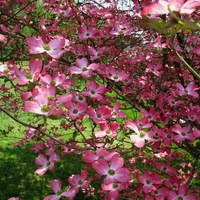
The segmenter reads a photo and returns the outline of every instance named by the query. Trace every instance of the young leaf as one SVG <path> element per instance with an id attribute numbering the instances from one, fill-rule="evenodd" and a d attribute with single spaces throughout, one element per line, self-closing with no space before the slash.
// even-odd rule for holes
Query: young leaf
<path id="1" fill-rule="evenodd" d="M 141 25 L 144 29 L 144 27 L 153 29 L 153 30 L 158 32 L 161 33 L 165 34 L 165 30 L 163 28 L 166 24 L 167 23 L 163 20 L 159 19 L 144 19 L 141 23 Z"/>

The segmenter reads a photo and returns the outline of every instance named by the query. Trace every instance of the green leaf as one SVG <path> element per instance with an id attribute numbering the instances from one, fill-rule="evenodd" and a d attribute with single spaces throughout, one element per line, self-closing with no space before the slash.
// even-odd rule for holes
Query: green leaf
<path id="1" fill-rule="evenodd" d="M 117 140 L 122 140 L 124 137 L 124 132 L 122 131 L 120 131 L 117 136 Z"/>
<path id="2" fill-rule="evenodd" d="M 165 30 L 163 28 L 166 24 L 166 22 L 164 20 L 160 19 L 144 19 L 141 23 L 141 27 L 145 28 L 144 27 L 153 29 L 154 30 L 157 32 L 165 34 Z"/>
<path id="3" fill-rule="evenodd" d="M 116 145 L 120 143 L 119 142 L 118 140 L 114 140 L 112 144 L 112 145 Z"/>
<path id="4" fill-rule="evenodd" d="M 36 121 L 34 122 L 37 123 L 39 125 L 45 124 L 47 119 L 46 116 L 43 115 L 43 116 L 38 117 Z"/>
<path id="5" fill-rule="evenodd" d="M 191 30 L 200 29 L 200 21 L 190 21 L 186 20 L 188 21 L 184 21 L 184 25 L 180 28 L 183 30 Z"/>
<path id="6" fill-rule="evenodd" d="M 179 20 L 178 22 L 175 18 L 170 18 L 167 22 L 165 26 L 164 25 L 163 29 L 166 29 L 170 28 L 175 25 L 179 24 Z"/>

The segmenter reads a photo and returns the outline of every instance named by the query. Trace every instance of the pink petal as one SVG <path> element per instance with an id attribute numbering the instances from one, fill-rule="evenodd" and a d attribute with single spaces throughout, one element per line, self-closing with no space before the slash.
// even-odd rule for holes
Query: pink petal
<path id="1" fill-rule="evenodd" d="M 141 138 L 137 135 L 131 135 L 130 138 L 136 147 L 141 148 L 145 145 L 145 139 Z"/>
<path id="2" fill-rule="evenodd" d="M 116 155 L 112 157 L 110 165 L 110 169 L 116 170 L 121 168 L 124 164 L 124 159 L 122 157 L 118 157 L 118 155 Z"/>
<path id="3" fill-rule="evenodd" d="M 54 39 L 52 40 L 47 44 L 53 49 L 62 49 L 65 45 L 65 39 Z"/>
<path id="4" fill-rule="evenodd" d="M 95 170 L 101 175 L 107 175 L 107 170 L 108 172 L 109 168 L 107 161 L 106 162 L 103 158 L 99 158 L 98 161 L 94 162 L 93 165 L 92 165 Z"/>
<path id="5" fill-rule="evenodd" d="M 40 175 L 38 176 L 41 176 L 49 169 L 46 167 L 42 167 L 38 169 L 33 173 Z"/>
<path id="6" fill-rule="evenodd" d="M 38 165 L 45 165 L 47 161 L 47 159 L 43 154 L 39 154 L 39 156 L 35 159 L 35 163 Z"/>
<path id="7" fill-rule="evenodd" d="M 42 200 L 59 200 L 60 198 L 60 196 L 54 195 L 50 195 L 46 197 Z"/>
<path id="8" fill-rule="evenodd" d="M 61 185 L 62 185 L 60 180 L 57 180 L 55 179 L 51 181 L 51 187 L 54 192 L 57 193 L 58 190 L 61 190 Z"/>

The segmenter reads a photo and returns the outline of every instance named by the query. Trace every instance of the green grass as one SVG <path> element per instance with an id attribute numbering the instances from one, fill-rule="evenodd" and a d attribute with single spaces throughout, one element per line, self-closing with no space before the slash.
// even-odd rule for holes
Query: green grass
<path id="1" fill-rule="evenodd" d="M 24 130 L 27 128 L 18 124 L 18 123 L 11 119 L 3 113 L 0 113 L 1 122 L 0 133 L 0 139 L 1 143 L 0 148 L 0 189 L 1 187 L 0 198 L 1 200 L 5 200 L 13 196 L 20 197 L 20 200 L 42 200 L 46 196 L 54 193 L 50 187 L 50 181 L 53 179 L 59 179 L 63 182 L 63 186 L 69 185 L 67 180 L 70 175 L 75 174 L 80 174 L 81 170 L 85 167 L 83 160 L 81 163 L 81 155 L 63 155 L 61 159 L 56 164 L 56 169 L 52 171 L 48 171 L 42 176 L 34 174 L 34 171 L 41 166 L 35 165 L 35 159 L 38 155 L 28 149 L 34 145 L 34 141 L 28 143 L 24 143 L 23 146 L 18 147 L 13 145 L 16 142 L 20 141 L 24 134 Z M 30 118 L 30 114 L 25 114 L 18 118 L 28 120 L 28 115 Z M 7 126 L 11 125 L 15 127 L 12 131 L 8 131 Z M 75 199 L 79 199 L 83 194 L 79 193 Z M 57 123 L 52 120 L 52 123 Z M 45 151 L 40 153 L 44 153 L 47 149 Z M 62 149 L 59 150 L 62 151 Z"/>

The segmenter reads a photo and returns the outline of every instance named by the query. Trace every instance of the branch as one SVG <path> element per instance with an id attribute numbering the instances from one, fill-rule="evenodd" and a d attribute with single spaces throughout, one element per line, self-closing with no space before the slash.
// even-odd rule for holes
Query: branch
<path id="1" fill-rule="evenodd" d="M 37 1 L 38 0 L 34 0 L 30 2 L 23 7 L 17 12 L 9 18 L 6 20 L 0 22 L 0 24 L 2 24 L 8 21 L 13 18 L 23 10 L 29 5 L 32 3 Z"/>
<path id="2" fill-rule="evenodd" d="M 69 145 L 57 139 L 44 131 L 39 128 L 41 127 L 37 127 L 30 124 L 28 124 L 19 120 L 15 117 L 12 115 L 6 110 L 0 106 L 0 110 L 7 114 L 7 115 L 15 121 L 22 125 L 32 128 L 40 132 L 41 134 L 46 136 L 50 138 L 56 142 L 67 147 L 71 149 L 75 149 L 80 151 L 87 150 L 95 150 L 92 148 L 83 148 L 71 145 Z"/>
<path id="3" fill-rule="evenodd" d="M 169 40 L 169 42 L 170 46 L 175 54 L 187 69 L 199 80 L 200 80 L 200 75 L 186 62 L 182 56 L 178 53 L 173 44 L 171 40 Z"/>

